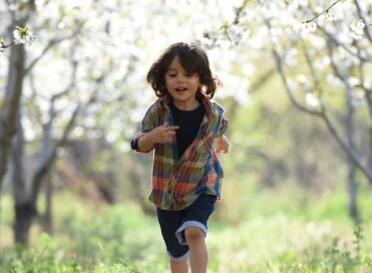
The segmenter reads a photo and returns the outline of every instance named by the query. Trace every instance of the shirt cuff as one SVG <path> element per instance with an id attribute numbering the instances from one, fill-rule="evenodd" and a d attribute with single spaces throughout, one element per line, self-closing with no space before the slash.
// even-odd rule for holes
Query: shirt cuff
<path id="1" fill-rule="evenodd" d="M 135 135 L 133 137 L 131 140 L 130 145 L 131 143 L 131 148 L 136 151 L 138 152 L 142 152 L 139 149 L 138 143 L 140 138 L 144 135 L 146 134 L 141 131 L 139 132 Z"/>
<path id="2" fill-rule="evenodd" d="M 218 129 L 217 136 L 217 137 L 221 137 L 226 132 L 228 125 L 229 121 L 225 118 L 222 118 Z"/>

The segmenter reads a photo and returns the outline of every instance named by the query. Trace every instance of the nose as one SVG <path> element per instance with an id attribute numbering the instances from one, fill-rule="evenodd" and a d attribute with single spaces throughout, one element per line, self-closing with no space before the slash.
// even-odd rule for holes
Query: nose
<path id="1" fill-rule="evenodd" d="M 184 82 L 185 78 L 183 75 L 178 75 L 177 80 L 177 82 Z"/>

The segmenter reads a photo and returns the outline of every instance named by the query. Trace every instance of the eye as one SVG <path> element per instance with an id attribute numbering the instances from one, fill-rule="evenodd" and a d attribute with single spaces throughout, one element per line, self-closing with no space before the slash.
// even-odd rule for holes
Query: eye
<path id="1" fill-rule="evenodd" d="M 186 73 L 186 75 L 185 73 L 186 77 L 191 77 L 195 74 L 193 73 Z"/>
<path id="2" fill-rule="evenodd" d="M 171 73 L 167 75 L 172 78 L 173 78 L 177 76 L 177 74 Z"/>

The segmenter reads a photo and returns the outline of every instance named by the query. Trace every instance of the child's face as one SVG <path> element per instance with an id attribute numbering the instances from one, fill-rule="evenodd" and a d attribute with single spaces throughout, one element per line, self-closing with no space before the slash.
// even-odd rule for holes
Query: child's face
<path id="1" fill-rule="evenodd" d="M 168 68 L 165 74 L 165 79 L 166 87 L 169 93 L 173 98 L 174 102 L 185 105 L 192 105 L 196 100 L 196 95 L 197 91 L 201 84 L 200 83 L 199 75 L 197 73 L 191 74 L 184 70 L 184 69 L 180 63 L 178 57 L 176 56 L 171 63 Z"/>

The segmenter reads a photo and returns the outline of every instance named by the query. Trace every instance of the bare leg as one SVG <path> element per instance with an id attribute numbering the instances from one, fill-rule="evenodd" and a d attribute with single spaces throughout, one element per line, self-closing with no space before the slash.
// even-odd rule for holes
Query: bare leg
<path id="1" fill-rule="evenodd" d="M 182 261 L 178 261 L 170 260 L 170 264 L 171 270 L 172 273 L 188 273 L 188 267 L 187 260 Z"/>
<path id="2" fill-rule="evenodd" d="M 204 234 L 202 230 L 198 228 L 191 227 L 186 229 L 185 233 L 186 239 L 190 249 L 190 264 L 192 273 L 206 273 L 207 271 L 208 255 L 205 240 Z"/>

